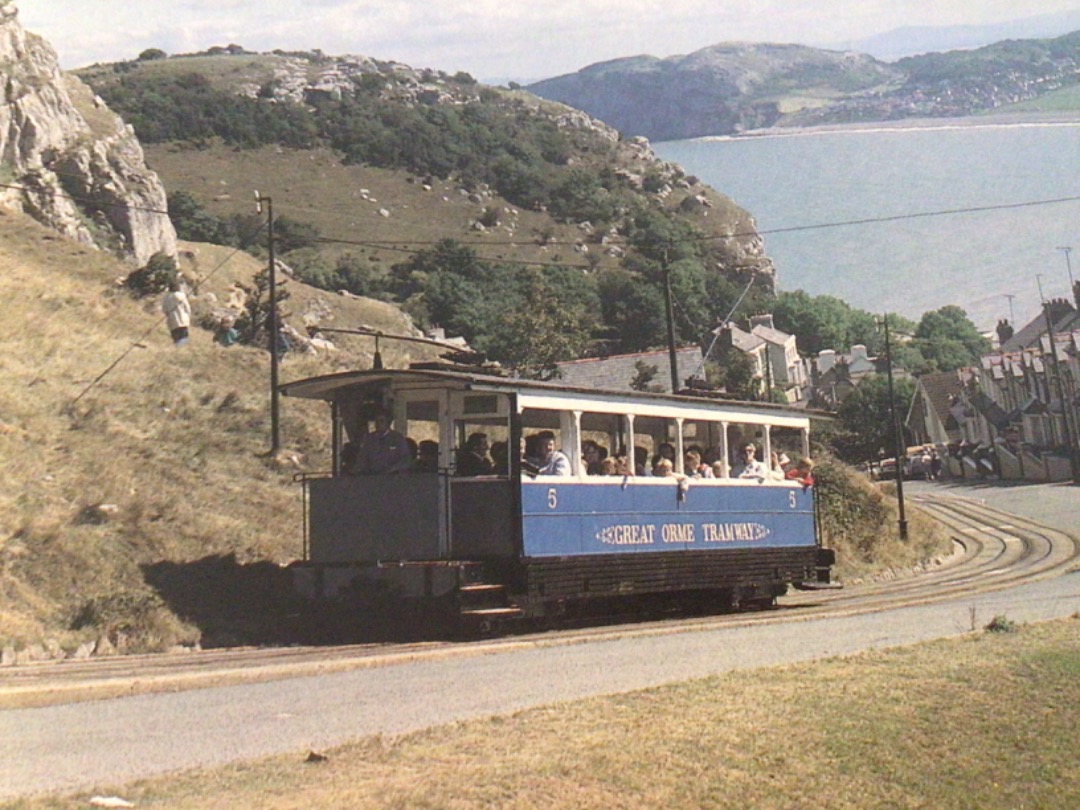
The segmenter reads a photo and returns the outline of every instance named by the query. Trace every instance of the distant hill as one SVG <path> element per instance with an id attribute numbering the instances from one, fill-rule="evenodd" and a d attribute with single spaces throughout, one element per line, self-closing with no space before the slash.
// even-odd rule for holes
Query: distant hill
<path id="1" fill-rule="evenodd" d="M 730 135 L 753 129 L 861 122 L 892 121 L 915 117 L 961 117 L 999 110 L 1080 84 L 1080 31 L 1053 39 L 1005 41 L 973 50 L 905 57 L 892 65 L 862 53 L 823 50 L 794 45 L 728 43 L 665 59 L 639 56 L 595 64 L 575 73 L 532 84 L 528 89 L 541 96 L 575 106 L 611 124 L 626 136 L 642 135 L 656 141 L 714 135 Z"/>
<path id="2" fill-rule="evenodd" d="M 868 38 L 840 43 L 823 44 L 822 47 L 837 50 L 853 50 L 869 54 L 884 61 L 894 61 L 906 57 L 932 52 L 973 49 L 1010 39 L 1036 39 L 1057 37 L 1080 29 L 1080 9 L 1072 11 L 1043 14 L 996 24 L 981 25 L 925 26 L 909 26 L 895 29 Z"/>

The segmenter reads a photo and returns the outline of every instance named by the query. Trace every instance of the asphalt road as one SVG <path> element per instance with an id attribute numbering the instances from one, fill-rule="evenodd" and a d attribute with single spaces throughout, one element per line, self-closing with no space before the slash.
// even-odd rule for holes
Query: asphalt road
<path id="1" fill-rule="evenodd" d="M 372 734 L 399 734 L 464 719 L 509 713 L 532 707 L 643 688 L 732 671 L 838 656 L 958 635 L 1002 615 L 1020 623 L 1066 617 L 1080 612 L 1080 572 L 1052 579 L 975 597 L 857 616 L 805 619 L 773 624 L 700 630 L 565 646 L 523 647 L 491 654 L 428 660 L 280 681 L 0 712 L 0 799 L 40 792 L 114 787 L 132 779 L 175 770 L 218 765 L 292 751 L 297 756 Z M 1030 487 L 978 487 L 918 483 L 905 490 L 915 495 L 924 487 L 976 499 L 1074 533 L 1080 528 L 1080 488 L 1041 485 Z"/>

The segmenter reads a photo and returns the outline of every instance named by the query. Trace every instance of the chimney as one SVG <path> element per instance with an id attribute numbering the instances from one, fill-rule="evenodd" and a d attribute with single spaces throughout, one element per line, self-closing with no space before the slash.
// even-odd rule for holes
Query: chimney
<path id="1" fill-rule="evenodd" d="M 772 314 L 763 314 L 750 317 L 750 324 L 751 330 L 757 326 L 762 325 L 770 329 L 774 329 L 773 316 Z"/>
<path id="2" fill-rule="evenodd" d="M 828 349 L 819 352 L 817 360 L 817 368 L 818 374 L 824 374 L 834 367 L 836 360 L 836 350 Z"/>
<path id="3" fill-rule="evenodd" d="M 858 360 L 868 360 L 866 346 L 862 344 L 856 344 L 851 347 L 851 361 L 854 362 Z"/>
<path id="4" fill-rule="evenodd" d="M 1073 306 L 1067 299 L 1061 298 L 1055 298 L 1048 301 L 1046 305 L 1049 309 L 1050 317 L 1052 324 L 1056 326 L 1061 319 L 1075 311 Z"/>
<path id="5" fill-rule="evenodd" d="M 1000 319 L 997 324 L 996 331 L 1000 345 L 1005 344 L 1014 334 L 1014 329 L 1009 323 L 1007 319 Z"/>

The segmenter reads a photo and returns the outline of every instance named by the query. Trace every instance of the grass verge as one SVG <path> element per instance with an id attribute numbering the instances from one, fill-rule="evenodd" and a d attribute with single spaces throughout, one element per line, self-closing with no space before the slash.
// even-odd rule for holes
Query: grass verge
<path id="1" fill-rule="evenodd" d="M 1080 699 L 1080 622 L 1073 619 L 835 660 L 747 672 L 453 725 L 399 738 L 370 738 L 326 753 L 326 761 L 307 763 L 302 753 L 216 770 L 195 772 L 65 797 L 26 801 L 14 806 L 27 809 L 84 807 L 93 793 L 117 794 L 141 807 L 361 808 L 365 807 L 542 808 L 801 808 L 805 807 L 1062 808 L 1080 806 L 1080 766 L 1074 754 L 1080 741 L 1074 709 Z"/>

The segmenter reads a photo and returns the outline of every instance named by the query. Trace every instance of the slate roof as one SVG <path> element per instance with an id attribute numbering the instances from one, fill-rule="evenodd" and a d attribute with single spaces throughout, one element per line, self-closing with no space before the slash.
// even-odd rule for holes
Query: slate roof
<path id="1" fill-rule="evenodd" d="M 1041 313 L 1001 345 L 999 352 L 1006 353 L 1029 348 L 1039 343 L 1041 337 L 1047 333 L 1045 315 Z M 1053 325 L 1053 332 L 1057 334 L 1080 329 L 1080 312 L 1073 309 L 1061 316 Z"/>
<path id="2" fill-rule="evenodd" d="M 657 367 L 657 373 L 649 384 L 661 387 L 664 392 L 671 392 L 668 350 L 661 350 L 596 358 L 588 358 L 556 364 L 561 375 L 556 381 L 572 387 L 592 387 L 611 390 L 632 390 L 630 384 L 638 374 L 636 363 L 640 360 L 648 365 Z M 699 346 L 676 349 L 678 379 L 683 382 L 698 370 L 702 362 L 702 353 Z"/>
<path id="3" fill-rule="evenodd" d="M 955 371 L 925 374 L 918 378 L 918 384 L 925 392 L 927 400 L 943 426 L 948 430 L 953 430 L 959 427 L 950 410 L 951 406 L 960 394 L 963 386 L 959 376 Z"/>

